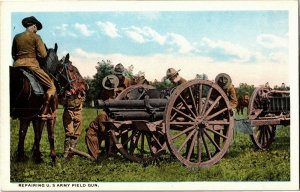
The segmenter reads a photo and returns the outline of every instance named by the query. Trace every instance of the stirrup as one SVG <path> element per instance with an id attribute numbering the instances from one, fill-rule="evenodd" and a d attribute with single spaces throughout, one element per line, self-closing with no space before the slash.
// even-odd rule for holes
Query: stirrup
<path id="1" fill-rule="evenodd" d="M 43 120 L 50 120 L 54 118 L 49 114 L 42 114 L 37 116 Z"/>

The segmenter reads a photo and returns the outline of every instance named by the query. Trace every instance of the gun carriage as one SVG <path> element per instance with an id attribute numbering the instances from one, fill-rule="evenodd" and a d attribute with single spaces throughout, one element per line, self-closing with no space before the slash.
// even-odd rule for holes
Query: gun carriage
<path id="1" fill-rule="evenodd" d="M 109 121 L 104 122 L 112 137 L 116 147 L 122 155 L 132 161 L 145 163 L 154 160 L 166 152 L 167 148 L 183 164 L 190 167 L 204 167 L 212 165 L 219 161 L 226 152 L 232 140 L 234 124 L 233 114 L 227 96 L 219 86 L 213 82 L 205 80 L 192 80 L 173 89 L 166 89 L 160 90 L 148 85 L 138 85 L 132 86 L 124 90 L 115 100 L 109 101 L 98 100 L 98 107 L 104 110 L 109 115 Z"/>

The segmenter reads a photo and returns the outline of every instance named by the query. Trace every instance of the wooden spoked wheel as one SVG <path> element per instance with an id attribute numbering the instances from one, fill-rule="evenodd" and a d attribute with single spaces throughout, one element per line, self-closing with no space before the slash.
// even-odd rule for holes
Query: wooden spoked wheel
<path id="1" fill-rule="evenodd" d="M 223 157 L 232 141 L 234 124 L 234 120 L 232 114 L 232 110 L 228 98 L 222 89 L 216 84 L 210 81 L 204 80 L 193 80 L 179 86 L 176 89 L 172 94 L 165 110 L 165 114 L 164 118 L 166 135 L 167 139 L 167 144 L 171 153 L 175 155 L 180 162 L 189 167 L 205 167 L 210 166 L 218 162 Z"/>
<path id="2" fill-rule="evenodd" d="M 253 133 L 250 137 L 255 146 L 259 148 L 260 149 L 266 150 L 269 149 L 275 138 L 276 129 L 276 125 L 263 125 L 261 126 L 253 127 Z"/>
<path id="3" fill-rule="evenodd" d="M 125 157 L 131 161 L 135 162 L 144 163 L 148 163 L 156 159 L 161 155 L 165 153 L 166 149 L 164 134 L 162 131 L 162 128 L 154 128 L 152 131 L 145 126 L 147 122 L 138 122 L 135 124 L 131 124 L 123 125 L 116 129 L 111 129 L 112 136 L 116 146 L 121 154 Z"/>
<path id="4" fill-rule="evenodd" d="M 249 135 L 254 145 L 258 148 L 264 150 L 269 149 L 275 139 L 276 131 L 276 125 L 263 125 L 259 126 L 256 126 L 252 127 L 252 128 L 253 133 Z M 269 92 L 271 90 L 268 88 L 260 87 L 255 89 L 250 99 L 249 105 L 248 108 L 248 113 L 251 121 L 251 117 L 255 118 L 262 117 L 266 114 L 261 113 L 256 117 L 255 115 L 256 111 L 262 110 L 263 108 L 263 103 L 262 96 L 263 96 Z"/>
<path id="5" fill-rule="evenodd" d="M 114 126 L 115 128 L 111 130 L 111 135 L 116 146 L 121 154 L 128 159 L 134 162 L 147 163 L 152 161 L 156 159 L 161 155 L 165 153 L 167 147 L 166 146 L 163 129 L 161 125 L 162 120 L 157 122 L 139 121 L 129 121 L 127 123 L 122 122 L 122 125 L 118 126 Z M 138 99 L 142 99 L 144 91 L 148 89 L 154 89 L 154 87 L 149 85 L 136 85 L 129 87 L 119 94 L 116 99 L 123 100 Z"/>

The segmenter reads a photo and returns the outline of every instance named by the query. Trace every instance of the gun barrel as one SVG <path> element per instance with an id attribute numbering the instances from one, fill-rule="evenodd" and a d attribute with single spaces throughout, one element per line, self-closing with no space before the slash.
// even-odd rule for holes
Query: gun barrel
<path id="1" fill-rule="evenodd" d="M 108 101 L 98 100 L 98 107 L 103 109 L 104 108 L 117 108 L 122 109 L 120 108 L 132 109 L 151 108 L 164 108 L 166 105 L 168 101 L 167 99 L 146 99 L 142 100 L 116 100 Z"/>
<path id="2" fill-rule="evenodd" d="M 116 120 L 122 121 L 123 120 L 151 120 L 149 121 L 161 120 L 163 117 L 164 112 L 163 111 L 159 111 L 151 113 L 140 111 L 131 111 L 123 112 L 125 111 L 122 111 L 118 112 L 112 113 L 112 118 Z"/>

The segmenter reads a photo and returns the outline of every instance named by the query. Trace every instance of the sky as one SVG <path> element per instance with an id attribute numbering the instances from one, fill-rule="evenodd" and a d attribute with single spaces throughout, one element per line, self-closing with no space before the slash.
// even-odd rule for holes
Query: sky
<path id="1" fill-rule="evenodd" d="M 164 77 L 168 68 L 172 67 L 180 71 L 181 76 L 189 80 L 195 78 L 196 74 L 206 74 L 211 81 L 217 74 L 225 72 L 231 76 L 233 83 L 237 86 L 241 83 L 246 83 L 257 86 L 269 82 L 270 86 L 285 84 L 289 85 L 289 16 L 288 11 L 280 10 L 255 10 L 209 11 L 202 10 L 198 11 L 98 11 L 46 12 L 11 12 L 11 42 L 15 35 L 25 30 L 21 23 L 23 17 L 34 16 L 43 24 L 43 29 L 37 32 L 48 47 L 54 47 L 54 43 L 58 43 L 58 54 L 59 58 L 69 53 L 71 60 L 84 77 L 93 77 L 96 72 L 97 61 L 110 60 L 113 64 L 122 63 L 125 67 L 134 66 L 133 74 L 137 74 L 140 71 L 145 72 L 146 78 L 151 81 L 155 79 L 160 80 Z"/>

